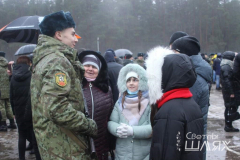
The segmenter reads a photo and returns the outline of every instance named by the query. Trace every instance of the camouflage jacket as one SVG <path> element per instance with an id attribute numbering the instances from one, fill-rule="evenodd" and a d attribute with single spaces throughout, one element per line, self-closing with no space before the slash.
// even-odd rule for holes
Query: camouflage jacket
<path id="1" fill-rule="evenodd" d="M 145 69 L 146 69 L 145 62 L 144 60 L 140 60 L 138 59 L 133 62 L 137 64 L 138 64 L 144 68 Z"/>
<path id="2" fill-rule="evenodd" d="M 1 95 L 0 99 L 7 99 L 9 98 L 10 86 L 9 77 L 7 73 L 7 70 L 8 62 L 4 57 L 0 57 L 0 89 Z"/>
<path id="3" fill-rule="evenodd" d="M 90 158 L 88 150 L 89 148 L 86 135 L 93 136 L 97 134 L 97 127 L 95 122 L 91 119 L 87 119 L 83 113 L 84 111 L 84 105 L 82 93 L 81 81 L 84 69 L 79 61 L 75 61 L 77 52 L 76 50 L 71 48 L 59 41 L 51 37 L 44 35 L 39 36 L 38 44 L 34 52 L 33 65 L 32 69 L 31 90 L 32 113 L 34 129 L 39 149 L 42 159 L 47 160 L 53 159 L 54 160 L 89 160 Z"/>

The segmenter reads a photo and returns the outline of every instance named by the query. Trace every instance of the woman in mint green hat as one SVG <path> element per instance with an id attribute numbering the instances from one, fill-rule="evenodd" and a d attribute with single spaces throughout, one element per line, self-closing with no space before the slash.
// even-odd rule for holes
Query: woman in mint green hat
<path id="1" fill-rule="evenodd" d="M 120 70 L 118 81 L 118 87 L 121 94 L 111 114 L 110 120 L 108 123 L 108 129 L 110 133 L 117 137 L 116 147 L 115 152 L 115 160 L 142 160 L 149 159 L 149 153 L 150 149 L 151 141 L 152 128 L 150 122 L 150 116 L 151 110 L 149 104 L 148 88 L 147 83 L 146 71 L 142 67 L 137 64 L 128 64 Z"/>

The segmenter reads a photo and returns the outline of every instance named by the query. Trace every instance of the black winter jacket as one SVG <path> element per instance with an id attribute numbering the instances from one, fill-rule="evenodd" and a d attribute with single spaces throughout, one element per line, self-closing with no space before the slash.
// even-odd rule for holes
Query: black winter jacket
<path id="1" fill-rule="evenodd" d="M 128 64 L 132 64 L 134 62 L 132 60 L 128 59 L 124 59 L 123 62 L 123 66 L 126 66 Z"/>
<path id="2" fill-rule="evenodd" d="M 120 71 L 123 66 L 115 62 L 110 62 L 106 64 L 108 65 L 108 73 L 109 77 L 110 85 L 112 89 L 112 90 L 113 97 L 114 105 L 118 99 L 119 95 L 118 87 L 117 86 L 117 82 L 118 76 Z"/>
<path id="3" fill-rule="evenodd" d="M 117 85 L 118 76 L 120 71 L 123 66 L 115 62 L 115 59 L 113 54 L 108 52 L 106 52 L 104 56 L 105 59 L 107 63 L 108 68 L 108 72 L 109 80 L 112 91 L 114 104 L 115 104 L 118 99 L 119 95 L 119 93 Z"/>
<path id="4" fill-rule="evenodd" d="M 216 75 L 220 75 L 221 69 L 220 62 L 221 64 L 221 56 L 219 56 L 215 59 L 214 60 L 213 65 L 213 69 L 216 73 Z"/>
<path id="5" fill-rule="evenodd" d="M 236 78 L 237 78 L 240 83 L 240 53 L 238 53 L 236 57 L 235 57 L 233 70 L 235 77 Z"/>
<path id="6" fill-rule="evenodd" d="M 229 64 L 234 62 L 232 62 L 235 56 L 235 53 L 230 51 L 227 51 L 223 53 L 223 59 L 221 63 L 221 75 L 220 75 L 222 87 L 223 98 L 225 103 L 225 107 L 231 107 L 229 106 L 234 105 L 234 99 L 229 97 L 232 94 L 234 94 L 234 81 L 233 68 L 231 67 L 234 67 Z"/>
<path id="7" fill-rule="evenodd" d="M 172 99 L 164 103 L 154 116 L 153 127 L 152 143 L 150 153 L 150 160 L 203 160 L 203 152 L 201 149 L 202 145 L 202 141 L 204 130 L 203 124 L 204 126 L 203 116 L 200 108 L 197 104 L 192 97 L 190 98 L 180 98 Z M 164 59 L 164 63 L 162 69 L 158 70 L 159 74 L 162 72 L 162 83 L 157 81 L 154 83 L 161 83 L 162 88 L 158 91 L 164 93 L 170 91 L 174 89 L 183 88 L 188 88 L 192 87 L 196 80 L 196 74 L 194 70 L 191 62 L 188 56 L 181 54 L 169 54 Z M 151 84 L 149 85 L 154 87 L 157 85 Z M 159 53 L 156 55 L 160 55 L 163 53 Z M 155 57 L 155 61 L 159 57 Z M 152 55 L 149 55 L 150 60 Z M 147 69 L 149 67 L 147 64 Z M 151 88 L 148 89 L 151 91 Z M 198 149 L 198 145 L 200 146 Z"/>
<path id="8" fill-rule="evenodd" d="M 29 124 L 27 125 L 32 125 L 32 118 L 31 107 L 31 103 L 30 92 L 29 94 L 30 89 L 31 73 L 29 69 L 30 66 L 26 64 L 18 64 L 13 67 L 13 74 L 11 79 L 10 92 L 10 101 L 12 106 L 15 113 L 15 115 L 16 121 L 18 125 L 23 125 L 25 126 L 27 122 Z"/>
<path id="9" fill-rule="evenodd" d="M 199 142 L 201 145 L 202 143 L 201 139 L 197 139 L 194 135 L 201 136 L 203 135 L 203 120 L 200 108 L 196 103 L 192 97 L 187 99 L 174 99 L 167 102 L 163 104 L 163 105 L 157 113 L 154 118 L 154 122 L 152 142 L 153 144 L 151 148 L 151 159 L 156 160 L 202 160 L 203 155 L 199 148 L 197 151 L 189 150 L 191 151 L 187 151 L 185 147 L 185 143 L 187 143 L 187 148 L 191 148 L 193 142 L 193 148 L 197 148 Z M 202 147 L 202 145 L 199 146 Z"/>
<path id="10" fill-rule="evenodd" d="M 238 53 L 236 57 L 235 57 L 233 70 L 235 83 L 235 90 L 234 95 L 235 93 L 235 98 L 237 105 L 240 105 L 240 53 Z"/>

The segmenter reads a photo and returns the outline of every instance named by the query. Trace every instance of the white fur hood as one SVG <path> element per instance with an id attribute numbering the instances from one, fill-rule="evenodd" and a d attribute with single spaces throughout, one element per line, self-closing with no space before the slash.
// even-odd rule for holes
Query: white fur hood
<path id="1" fill-rule="evenodd" d="M 164 63 L 164 57 L 165 57 L 170 54 L 174 54 L 174 52 L 172 50 L 159 46 L 157 47 L 152 49 L 147 53 L 148 55 L 148 57 L 146 61 L 146 65 L 147 69 L 146 71 L 148 80 L 149 92 L 150 104 L 154 104 L 161 98 L 163 94 L 162 89 L 162 67 Z"/>
<path id="2" fill-rule="evenodd" d="M 126 75 L 131 71 L 136 72 L 138 74 L 139 78 L 139 90 L 143 91 L 147 91 L 148 90 L 148 86 L 147 81 L 148 81 L 146 76 L 146 72 L 144 68 L 137 64 L 129 64 L 125 66 L 120 70 L 120 72 L 119 73 L 117 85 L 118 85 L 119 91 L 121 93 L 125 92 L 127 90 L 126 81 Z"/>

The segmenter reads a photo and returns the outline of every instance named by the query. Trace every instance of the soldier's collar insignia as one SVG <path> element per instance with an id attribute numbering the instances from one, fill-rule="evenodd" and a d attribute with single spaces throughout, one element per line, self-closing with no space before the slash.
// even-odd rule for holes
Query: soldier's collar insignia
<path id="1" fill-rule="evenodd" d="M 67 84 L 66 74 L 62 73 L 57 73 L 55 74 L 56 84 L 62 87 L 65 87 Z"/>

